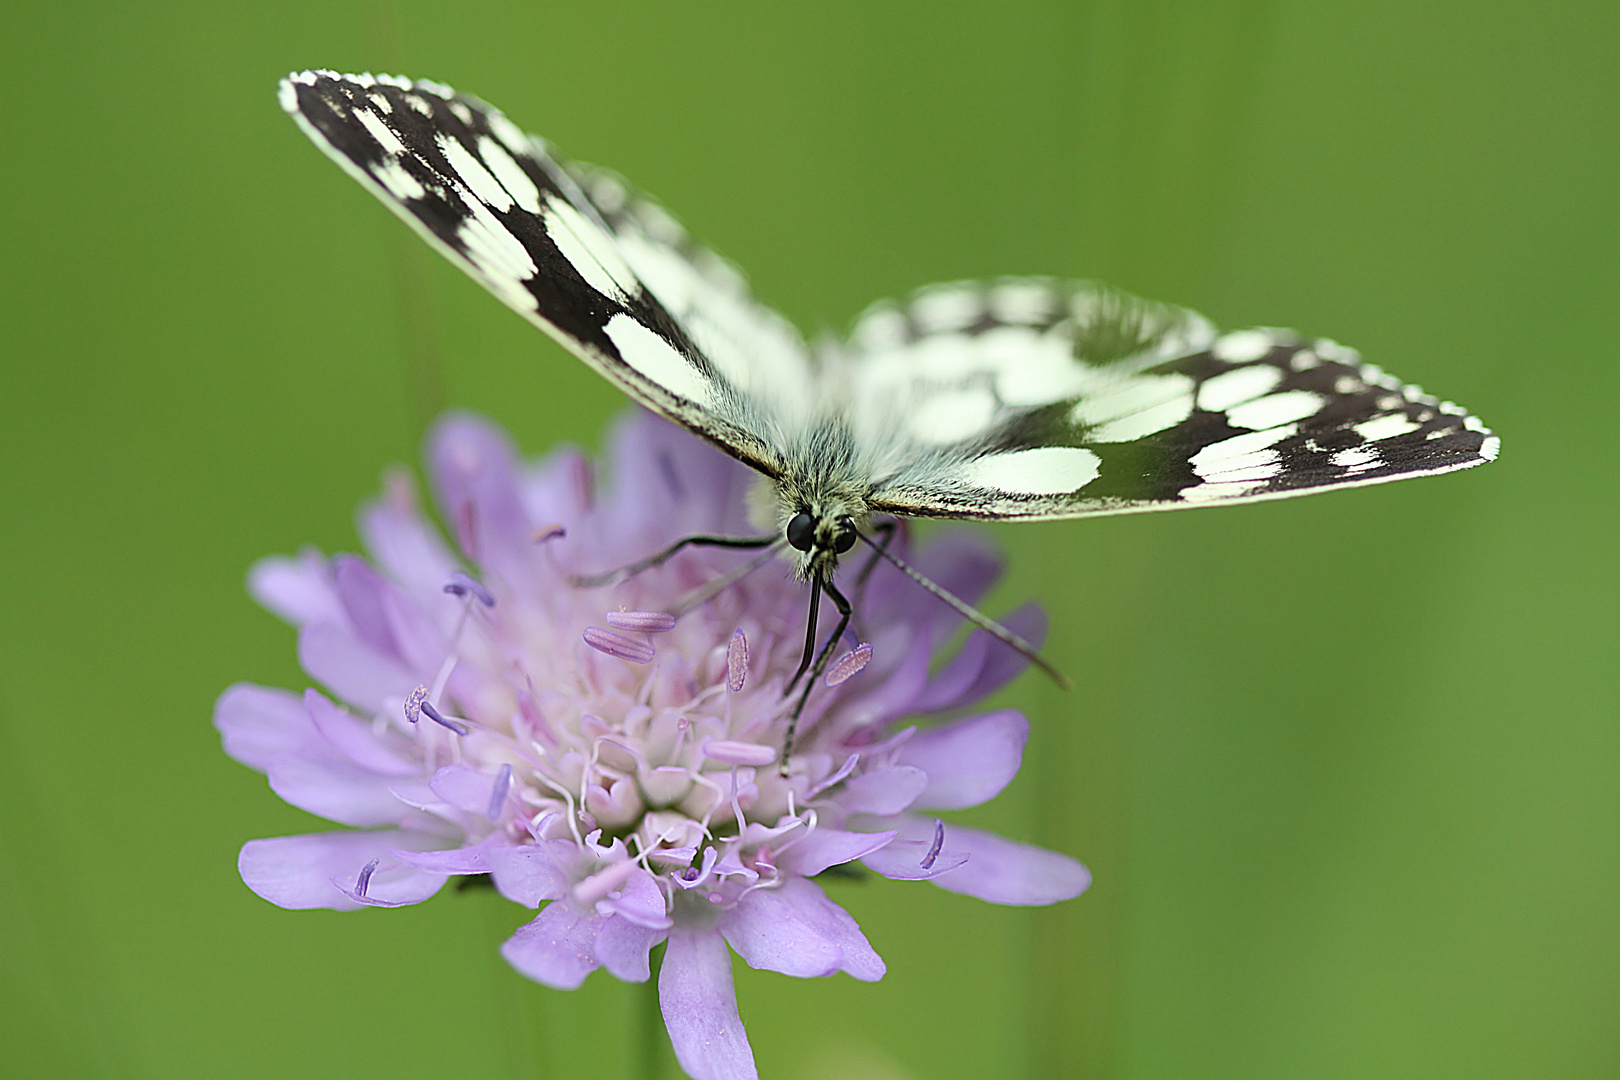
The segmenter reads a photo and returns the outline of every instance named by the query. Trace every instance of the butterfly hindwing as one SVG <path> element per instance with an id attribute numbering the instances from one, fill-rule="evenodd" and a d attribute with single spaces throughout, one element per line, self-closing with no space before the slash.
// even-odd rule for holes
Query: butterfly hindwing
<path id="1" fill-rule="evenodd" d="M 672 219 L 610 177 L 557 159 L 542 141 L 525 134 L 495 109 L 434 82 L 311 71 L 283 79 L 281 104 L 321 148 L 434 246 L 511 307 L 647 406 L 697 432 L 770 476 L 782 469 L 760 401 L 807 399 L 808 358 L 801 340 L 786 322 L 753 302 L 736 272 L 689 241 Z M 738 339 L 756 343 L 751 366 L 739 349 Z"/>
<path id="2" fill-rule="evenodd" d="M 1014 280 L 933 287 L 903 305 L 879 305 L 856 323 L 846 364 L 854 382 L 872 389 L 851 399 L 873 413 L 868 426 L 898 426 L 910 448 L 873 493 L 875 508 L 908 515 L 1020 519 L 1063 518 L 1261 500 L 1467 468 L 1495 458 L 1498 442 L 1477 419 L 1363 363 L 1353 351 L 1326 340 L 1307 342 L 1284 330 L 1244 330 L 1220 336 L 1194 312 L 1141 301 L 1097 284 Z"/>

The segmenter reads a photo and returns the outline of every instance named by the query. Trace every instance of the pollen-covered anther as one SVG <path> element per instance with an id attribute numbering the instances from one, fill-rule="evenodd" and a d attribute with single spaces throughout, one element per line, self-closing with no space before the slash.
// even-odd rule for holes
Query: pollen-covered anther
<path id="1" fill-rule="evenodd" d="M 861 643 L 854 649 L 846 653 L 831 665 L 825 677 L 826 685 L 830 687 L 838 686 L 864 669 L 872 659 L 873 649 L 870 643 Z"/>
<path id="2" fill-rule="evenodd" d="M 738 628 L 731 637 L 727 651 L 727 684 L 730 691 L 736 693 L 744 689 L 749 661 L 749 650 L 746 634 Z"/>
<path id="3" fill-rule="evenodd" d="M 610 656 L 636 663 L 644 664 L 650 662 L 655 655 L 655 649 L 650 643 L 640 642 L 610 630 L 605 630 L 595 627 L 588 627 L 583 634 L 584 641 L 593 648 Z"/>
<path id="4" fill-rule="evenodd" d="M 760 767 L 767 765 L 776 760 L 776 750 L 770 746 L 733 740 L 723 740 L 711 739 L 704 742 L 703 751 L 707 758 L 729 764 Z"/>
<path id="5" fill-rule="evenodd" d="M 425 694 L 420 704 L 420 711 L 436 723 L 460 735 L 468 735 L 469 729 L 466 725 L 446 717 L 429 701 L 425 700 Z"/>
<path id="6" fill-rule="evenodd" d="M 444 593 L 465 597 L 470 595 L 488 608 L 494 607 L 496 602 L 495 597 L 487 588 L 463 572 L 458 570 L 452 574 L 451 581 L 443 586 Z"/>
<path id="7" fill-rule="evenodd" d="M 419 721 L 423 705 L 427 700 L 429 692 L 427 687 L 418 685 L 410 694 L 404 702 L 403 713 L 406 720 L 411 724 L 415 724 Z"/>
<path id="8" fill-rule="evenodd" d="M 645 611 L 611 611 L 606 613 L 605 619 L 611 627 L 620 630 L 648 633 L 668 632 L 676 626 L 676 616 L 665 612 Z"/>
<path id="9" fill-rule="evenodd" d="M 538 544 L 564 538 L 567 534 L 566 528 L 558 523 L 538 528 L 532 535 L 532 541 Z"/>

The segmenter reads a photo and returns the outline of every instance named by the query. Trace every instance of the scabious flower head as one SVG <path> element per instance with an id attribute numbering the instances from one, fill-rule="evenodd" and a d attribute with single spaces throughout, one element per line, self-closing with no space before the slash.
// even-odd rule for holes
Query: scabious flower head
<path id="1" fill-rule="evenodd" d="M 1016 775 L 1029 726 L 1009 709 L 918 727 L 911 720 L 959 711 L 1017 674 L 1023 660 L 980 632 L 939 665 L 933 657 L 960 625 L 952 611 L 883 563 L 860 591 L 853 634 L 810 696 L 784 777 L 779 756 L 795 696 L 783 694 L 802 652 L 808 590 L 775 557 L 702 602 L 700 591 L 755 555 L 698 548 L 608 588 L 576 588 L 569 579 L 631 563 L 689 534 L 745 534 L 749 470 L 660 420 L 639 413 L 617 429 L 609 455 L 612 482 L 598 488 L 588 458 L 569 451 L 526 466 L 500 431 L 473 415 L 450 415 L 431 433 L 427 468 L 453 548 L 423 514 L 402 474 L 358 518 L 370 560 L 348 555 L 265 559 L 250 572 L 252 594 L 298 628 L 299 662 L 327 693 L 235 685 L 220 697 L 214 718 L 230 756 L 263 772 L 286 801 L 352 829 L 250 841 L 238 860 L 243 880 L 261 896 L 286 908 L 393 907 L 427 900 L 453 875 L 488 874 L 505 897 L 540 912 L 501 948 L 522 974 L 555 988 L 574 989 L 598 966 L 630 982 L 650 978 L 650 949 L 666 941 L 658 995 L 681 1066 L 697 1079 L 754 1077 L 754 1062 L 735 1006 L 728 947 L 752 966 L 807 978 L 839 972 L 874 981 L 886 970 L 852 917 L 826 897 L 814 876 L 855 859 L 884 877 L 918 880 L 1001 904 L 1045 904 L 1079 895 L 1090 879 L 1077 861 L 933 817 L 990 800 Z M 977 542 L 943 538 L 914 556 L 925 573 L 971 601 L 989 586 L 998 564 Z M 1039 609 L 1027 606 L 1006 621 L 1030 639 L 1045 629 Z"/>

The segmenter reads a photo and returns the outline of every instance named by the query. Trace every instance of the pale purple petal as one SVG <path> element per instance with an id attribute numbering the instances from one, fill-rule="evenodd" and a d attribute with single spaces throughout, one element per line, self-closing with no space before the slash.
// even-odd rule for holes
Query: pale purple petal
<path id="1" fill-rule="evenodd" d="M 352 886 L 361 870 L 373 859 L 382 861 L 370 880 L 368 892 L 380 900 L 391 903 L 416 903 L 431 897 L 444 883 L 446 876 L 409 867 L 389 855 L 393 849 L 431 850 L 443 842 L 437 838 L 401 830 L 339 831 L 249 841 L 241 850 L 237 867 L 246 885 L 261 897 L 282 907 L 296 909 L 319 908 L 350 910 L 363 906 L 345 895 L 333 880 Z"/>
<path id="2" fill-rule="evenodd" d="M 317 691 L 309 689 L 304 694 L 304 705 L 313 724 L 327 743 L 355 765 L 383 775 L 399 777 L 420 774 L 423 770 L 420 764 L 403 758 L 380 742 L 371 724 L 339 708 Z"/>
<path id="3" fill-rule="evenodd" d="M 407 809 L 392 792 L 390 779 L 342 758 L 336 751 L 326 747 L 325 754 L 284 754 L 271 761 L 266 770 L 269 787 L 288 803 L 332 821 L 353 826 L 366 827 L 399 823 Z"/>
<path id="4" fill-rule="evenodd" d="M 897 838 L 883 848 L 863 857 L 861 862 L 874 872 L 893 880 L 931 880 L 958 869 L 969 861 L 968 854 L 933 850 L 934 828 L 932 821 L 927 821 L 927 834 L 918 838 Z M 946 830 L 948 836 L 954 826 Z"/>
<path id="5" fill-rule="evenodd" d="M 893 830 L 868 833 L 846 831 L 819 826 L 783 853 L 779 859 L 779 866 L 806 877 L 812 877 L 830 867 L 861 858 L 887 845 L 897 833 Z"/>
<path id="6" fill-rule="evenodd" d="M 435 424 L 429 436 L 428 470 L 433 479 L 443 517 L 466 557 L 486 568 L 493 568 L 510 581 L 528 580 L 527 561 L 533 528 L 520 499 L 516 454 L 508 437 L 488 421 L 466 413 L 452 413 Z"/>
<path id="7" fill-rule="evenodd" d="M 301 626 L 313 622 L 342 622 L 344 618 L 342 606 L 337 596 L 327 561 L 316 550 L 307 548 L 295 558 L 276 556 L 261 559 L 251 567 L 248 576 L 248 590 L 256 601 L 294 626 Z"/>
<path id="8" fill-rule="evenodd" d="M 510 842 L 503 837 L 493 836 L 475 845 L 459 848 L 425 852 L 413 852 L 396 849 L 390 852 L 392 856 L 407 864 L 430 872 L 449 875 L 472 875 L 490 872 L 488 853 L 491 848 L 498 846 L 510 846 Z"/>
<path id="9" fill-rule="evenodd" d="M 517 846 L 490 848 L 486 855 L 494 881 L 499 892 L 508 899 L 533 909 L 544 901 L 557 899 L 567 894 L 570 882 L 569 869 L 577 857 L 576 850 L 571 841 L 553 840 Z"/>
<path id="10" fill-rule="evenodd" d="M 427 524 L 407 487 L 401 488 L 398 484 L 409 484 L 402 478 L 391 486 L 384 499 L 368 503 L 362 508 L 358 522 L 359 532 L 371 557 L 384 572 L 420 602 L 433 604 L 440 610 L 453 615 L 457 606 L 449 597 L 438 603 L 435 593 L 457 567 L 454 557 L 437 532 Z"/>
<path id="11" fill-rule="evenodd" d="M 1021 673 L 1029 666 L 1030 661 L 1017 651 L 999 642 L 994 642 L 989 650 L 983 667 L 974 681 L 962 694 L 959 702 L 965 704 L 989 695 Z M 1038 650 L 1045 642 L 1048 625 L 1047 615 L 1039 603 L 1029 602 L 999 620 L 1006 628 L 1021 636 Z"/>
<path id="12" fill-rule="evenodd" d="M 979 805 L 998 795 L 1018 773 L 1029 729 L 1028 721 L 1020 714 L 1010 710 L 964 719 L 942 727 L 920 731 L 899 750 L 898 763 L 921 769 L 927 775 L 927 786 L 914 803 L 918 807 L 932 809 L 961 809 Z"/>
<path id="13" fill-rule="evenodd" d="M 677 1059 L 683 1070 L 694 1080 L 757 1080 L 758 1074 L 743 1025 L 738 1015 L 729 952 L 720 934 L 710 930 L 678 930 L 670 934 L 660 974 L 659 993 L 662 1011 Z"/>
<path id="14" fill-rule="evenodd" d="M 664 894 L 653 875 L 645 870 L 639 869 L 632 872 L 617 893 L 598 902 L 596 906 L 600 914 L 617 916 L 651 929 L 664 930 L 671 925 Z"/>
<path id="15" fill-rule="evenodd" d="M 397 659 L 378 653 L 345 629 L 330 623 L 318 623 L 304 626 L 298 635 L 298 653 L 301 666 L 337 696 L 352 704 L 371 711 L 380 711 L 389 697 L 405 698 L 423 680 L 413 675 Z"/>
<path id="16" fill-rule="evenodd" d="M 305 751 L 323 741 L 311 722 L 303 701 L 293 692 L 239 682 L 227 689 L 217 701 L 214 714 L 215 727 L 220 731 L 225 752 L 234 759 L 262 772 L 280 755 Z"/>
<path id="17" fill-rule="evenodd" d="M 483 773 L 463 765 L 450 765 L 437 770 L 430 782 L 430 790 L 447 803 L 469 814 L 485 815 L 490 805 L 497 777 Z"/>
<path id="18" fill-rule="evenodd" d="M 604 920 L 593 912 L 577 910 L 567 900 L 551 902 L 534 920 L 519 929 L 501 948 L 502 955 L 519 972 L 529 978 L 553 988 L 567 990 L 577 989 L 598 965 L 595 955 L 595 938 Z"/>
<path id="19" fill-rule="evenodd" d="M 788 878 L 777 892 L 793 909 L 800 920 L 811 927 L 825 940 L 837 944 L 842 954 L 840 968 L 855 978 L 864 981 L 877 981 L 885 974 L 886 966 L 872 948 L 853 917 L 840 906 L 832 901 L 816 883 L 798 878 Z"/>
<path id="20" fill-rule="evenodd" d="M 381 598 L 386 585 L 382 578 L 362 559 L 356 556 L 340 554 L 332 558 L 332 573 L 336 590 L 355 635 L 365 644 L 379 653 L 396 659 L 400 657 L 398 645 L 393 635 Z"/>
<path id="21" fill-rule="evenodd" d="M 845 781 L 835 800 L 847 813 L 864 813 L 879 816 L 891 816 L 909 808 L 928 786 L 928 775 L 920 769 L 904 765 L 897 765 L 863 773 Z"/>
<path id="22" fill-rule="evenodd" d="M 781 887 L 755 889 L 747 894 L 722 920 L 720 927 L 726 941 L 752 968 L 776 971 L 796 977 L 822 977 L 838 971 L 844 958 L 840 946 L 826 938 L 814 921 L 807 919 L 785 881 Z"/>
<path id="23" fill-rule="evenodd" d="M 648 927 L 621 916 L 615 916 L 606 920 L 596 937 L 595 946 L 596 959 L 615 977 L 629 982 L 645 982 L 650 976 L 649 952 L 651 948 L 666 936 L 667 930 Z"/>
<path id="24" fill-rule="evenodd" d="M 1090 885 L 1090 873 L 1083 865 L 1067 856 L 952 823 L 947 826 L 944 848 L 935 867 L 951 857 L 969 856 L 959 868 L 930 879 L 942 888 L 995 903 L 1014 905 L 1046 905 L 1078 896 Z M 901 825 L 901 840 L 920 840 L 933 835 L 933 821 L 911 817 Z"/>

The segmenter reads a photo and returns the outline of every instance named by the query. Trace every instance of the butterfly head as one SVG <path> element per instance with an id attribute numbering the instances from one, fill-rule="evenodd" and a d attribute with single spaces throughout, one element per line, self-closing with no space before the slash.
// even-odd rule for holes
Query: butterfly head
<path id="1" fill-rule="evenodd" d="M 810 509 L 799 509 L 787 522 L 784 531 L 788 544 L 800 554 L 799 560 L 805 573 L 819 571 L 829 575 L 839 556 L 848 552 L 854 545 L 858 537 L 857 526 L 849 513 L 825 512 L 818 513 Z"/>

